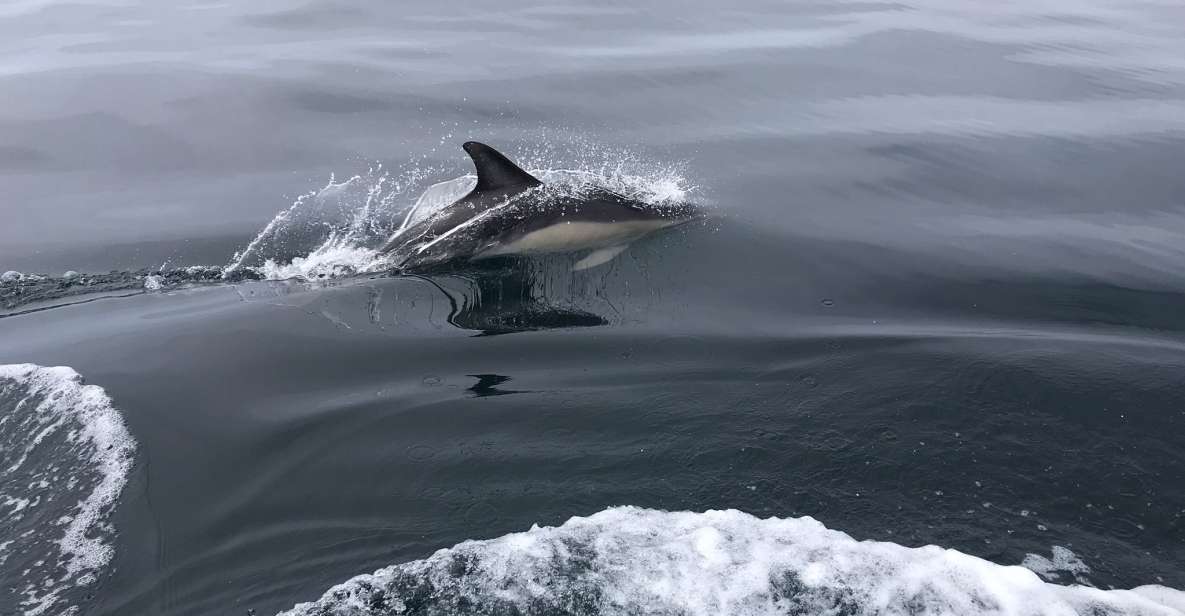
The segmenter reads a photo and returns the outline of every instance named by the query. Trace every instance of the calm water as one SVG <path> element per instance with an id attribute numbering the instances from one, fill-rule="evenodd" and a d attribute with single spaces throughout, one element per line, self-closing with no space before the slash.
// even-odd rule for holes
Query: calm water
<path id="1" fill-rule="evenodd" d="M 273 614 L 307 601 L 296 614 L 485 614 L 1184 613 L 1185 553 L 1185 5 L 1175 1 L 869 2 L 562 4 L 294 2 L 76 2 L 10 0 L 0 10 L 0 270 L 14 270 L 0 292 L 0 614 Z M 389 276 L 372 250 L 416 203 L 440 206 L 473 182 L 460 143 L 473 138 L 496 145 L 550 181 L 582 178 L 652 200 L 693 201 L 707 218 L 638 243 L 609 265 L 573 273 L 574 256 L 521 260 L 430 276 Z"/>

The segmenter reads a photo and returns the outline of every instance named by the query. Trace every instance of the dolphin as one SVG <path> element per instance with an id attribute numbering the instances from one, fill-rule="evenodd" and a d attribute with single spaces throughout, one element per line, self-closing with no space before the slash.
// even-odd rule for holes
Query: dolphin
<path id="1" fill-rule="evenodd" d="M 469 141 L 462 146 L 476 168 L 477 183 L 469 193 L 419 223 L 395 233 L 381 248 L 382 253 L 392 255 L 395 268 L 404 271 L 415 271 L 460 261 L 471 261 L 511 255 L 533 255 L 589 251 L 574 265 L 573 270 L 583 270 L 607 263 L 625 250 L 629 244 L 656 231 L 690 221 L 697 215 L 691 204 L 649 205 L 603 188 L 589 187 L 578 194 L 562 194 L 548 187 L 495 149 L 479 142 Z"/>

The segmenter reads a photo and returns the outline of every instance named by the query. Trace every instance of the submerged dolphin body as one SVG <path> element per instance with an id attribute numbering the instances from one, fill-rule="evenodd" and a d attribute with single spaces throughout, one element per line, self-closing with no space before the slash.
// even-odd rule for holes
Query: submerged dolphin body
<path id="1" fill-rule="evenodd" d="M 461 260 L 473 260 L 509 255 L 562 253 L 592 251 L 573 266 L 579 271 L 609 262 L 633 242 L 655 231 L 691 220 L 696 214 L 689 204 L 651 206 L 603 188 L 589 188 L 577 194 L 563 194 L 553 190 L 489 146 L 471 141 L 462 145 L 475 164 L 478 184 L 468 194 L 419 223 L 397 233 L 382 247 L 382 252 L 393 256 L 396 267 L 402 270 L 416 270 Z"/>

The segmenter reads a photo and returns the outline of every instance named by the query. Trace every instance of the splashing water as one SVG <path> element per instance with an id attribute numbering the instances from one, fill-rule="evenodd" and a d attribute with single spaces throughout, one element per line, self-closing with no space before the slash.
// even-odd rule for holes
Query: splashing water
<path id="1" fill-rule="evenodd" d="M 393 264 L 378 250 L 387 240 L 426 219 L 471 191 L 477 176 L 468 174 L 428 185 L 414 200 L 408 197 L 430 177 L 439 173 L 436 169 L 415 167 L 396 177 L 378 166 L 342 182 L 331 179 L 325 187 L 299 197 L 290 207 L 278 214 L 224 269 L 224 278 L 247 276 L 271 279 L 294 279 L 312 280 L 386 271 Z M 684 178 L 681 164 L 667 165 L 651 162 L 635 154 L 599 147 L 577 147 L 583 157 L 574 168 L 551 168 L 544 161 L 553 160 L 551 148 L 519 153 L 518 160 L 556 194 L 578 195 L 592 188 L 611 190 L 656 208 L 686 201 L 695 189 Z"/>
<path id="2" fill-rule="evenodd" d="M 332 177 L 323 187 L 300 196 L 291 205 L 274 216 L 255 237 L 224 266 L 196 266 L 101 273 L 54 276 L 6 271 L 0 279 L 0 307 L 10 309 L 36 302 L 54 301 L 76 295 L 134 290 L 165 291 L 188 285 L 240 279 L 296 280 L 313 281 L 390 271 L 393 260 L 379 250 L 392 237 L 426 219 L 471 191 L 477 176 L 468 174 L 434 182 L 448 171 L 418 162 L 397 173 L 378 166 L 340 182 Z M 514 158 L 546 184 L 548 193 L 557 196 L 579 196 L 592 189 L 610 190 L 657 209 L 688 203 L 698 188 L 689 184 L 684 174 L 684 163 L 660 163 L 628 151 L 568 140 L 514 152 Z"/>
<path id="3" fill-rule="evenodd" d="M 267 278 L 302 278 L 311 279 L 352 274 L 382 268 L 376 259 L 378 246 L 398 228 L 399 203 L 402 197 L 419 182 L 428 171 L 415 168 L 397 177 L 377 166 L 339 183 L 332 177 L 323 188 L 298 197 L 290 207 L 276 215 L 243 250 L 236 254 L 223 270 L 224 279 L 250 273 Z"/>

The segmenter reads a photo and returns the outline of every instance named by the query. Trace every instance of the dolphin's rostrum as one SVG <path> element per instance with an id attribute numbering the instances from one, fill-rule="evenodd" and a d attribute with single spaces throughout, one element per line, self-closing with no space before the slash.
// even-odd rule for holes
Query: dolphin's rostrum
<path id="1" fill-rule="evenodd" d="M 631 243 L 652 232 L 691 220 L 696 213 L 689 204 L 672 204 L 654 207 L 603 188 L 591 187 L 574 195 L 554 191 L 490 146 L 470 140 L 462 146 L 476 165 L 477 184 L 468 194 L 419 223 L 398 232 L 386 242 L 381 251 L 392 255 L 397 269 L 413 271 L 441 264 L 509 255 L 563 253 L 591 251 L 573 266 L 578 270 L 597 266 L 612 260 Z"/>

